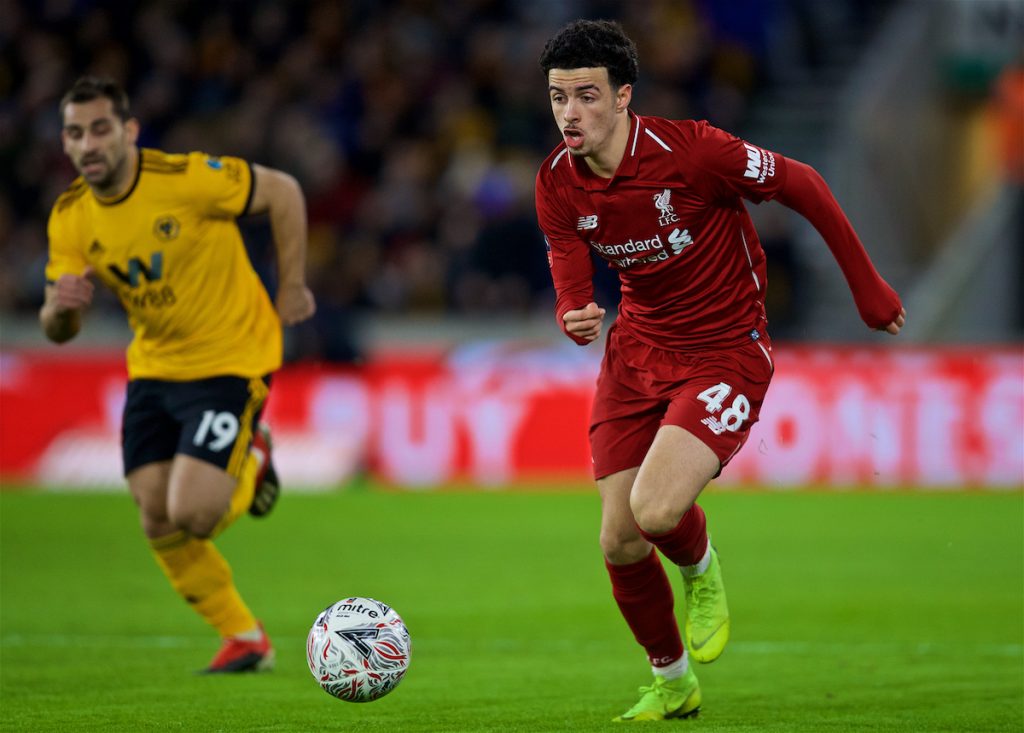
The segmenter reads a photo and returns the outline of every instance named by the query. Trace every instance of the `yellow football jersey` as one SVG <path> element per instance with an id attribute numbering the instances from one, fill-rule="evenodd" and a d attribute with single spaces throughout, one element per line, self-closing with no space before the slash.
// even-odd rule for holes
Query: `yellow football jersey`
<path id="1" fill-rule="evenodd" d="M 126 354 L 130 378 L 187 380 L 226 375 L 257 378 L 278 368 L 282 360 L 281 322 L 248 257 L 235 219 L 246 211 L 253 187 L 252 172 L 246 161 L 231 157 L 212 157 L 196 151 L 187 155 L 142 149 L 134 183 L 125 195 L 107 200 L 99 198 L 80 177 L 55 202 L 48 224 L 49 254 L 45 277 L 52 283 L 65 273 L 80 274 L 90 265 L 101 280 L 117 294 L 126 311 L 135 336 Z"/>

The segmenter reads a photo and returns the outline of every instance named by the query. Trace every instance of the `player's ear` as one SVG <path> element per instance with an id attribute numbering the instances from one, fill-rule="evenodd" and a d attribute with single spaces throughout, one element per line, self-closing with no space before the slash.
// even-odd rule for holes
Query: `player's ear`
<path id="1" fill-rule="evenodd" d="M 124 126 L 128 143 L 133 145 L 137 142 L 140 130 L 140 126 L 138 120 L 133 117 L 125 121 Z"/>
<path id="2" fill-rule="evenodd" d="M 631 102 L 632 84 L 624 84 L 618 88 L 616 95 L 615 110 L 618 113 L 625 111 Z"/>

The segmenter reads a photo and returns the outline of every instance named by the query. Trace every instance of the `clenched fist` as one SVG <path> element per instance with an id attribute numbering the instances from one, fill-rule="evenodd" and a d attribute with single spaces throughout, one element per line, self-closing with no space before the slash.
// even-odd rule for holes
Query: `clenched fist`
<path id="1" fill-rule="evenodd" d="M 601 332 L 603 319 L 606 312 L 604 308 L 600 308 L 595 302 L 591 302 L 581 309 L 568 311 L 562 318 L 567 332 L 572 335 L 590 342 L 598 338 Z"/>

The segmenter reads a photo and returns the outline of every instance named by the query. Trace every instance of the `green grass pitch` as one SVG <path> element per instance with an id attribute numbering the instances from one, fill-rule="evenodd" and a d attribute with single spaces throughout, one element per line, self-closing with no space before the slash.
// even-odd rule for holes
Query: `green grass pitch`
<path id="1" fill-rule="evenodd" d="M 234 570 L 239 588 L 275 640 L 278 669 L 257 675 L 206 677 L 194 674 L 215 652 L 217 638 L 171 591 L 145 549 L 131 501 L 124 493 L 100 495 L 4 491 L 0 500 L 0 731 L 317 731 L 404 732 L 520 731 L 524 733 L 621 730 L 609 720 L 634 702 L 636 687 L 649 682 L 649 669 L 613 604 L 597 544 L 598 501 L 594 492 L 445 492 L 433 494 L 350 489 L 326 495 L 285 495 L 275 513 L 261 521 L 245 517 L 218 541 Z M 957 731 L 1021 731 L 1024 726 L 1024 501 L 1022 493 L 759 493 L 710 490 L 703 501 L 715 543 L 720 550 L 733 619 L 733 638 L 721 659 L 697 670 L 705 698 L 699 718 L 653 725 L 676 731 Z M 305 666 L 304 643 L 309 625 L 322 607 L 349 594 L 374 597 L 393 604 L 409 625 L 414 645 L 410 672 L 394 693 L 372 704 L 335 701 L 319 689 Z"/>

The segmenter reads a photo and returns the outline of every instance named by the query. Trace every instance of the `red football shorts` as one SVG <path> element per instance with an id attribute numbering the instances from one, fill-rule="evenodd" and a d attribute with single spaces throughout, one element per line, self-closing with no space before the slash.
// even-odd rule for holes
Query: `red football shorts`
<path id="1" fill-rule="evenodd" d="M 599 479 L 619 471 L 640 466 L 661 425 L 675 425 L 687 430 L 711 448 L 724 467 L 747 439 L 751 427 L 756 421 L 773 372 L 770 341 L 764 333 L 753 331 L 750 340 L 737 347 L 697 353 L 684 353 L 660 349 L 639 341 L 614 325 L 609 331 L 605 353 L 598 378 L 591 416 L 590 439 L 595 478 Z"/>

